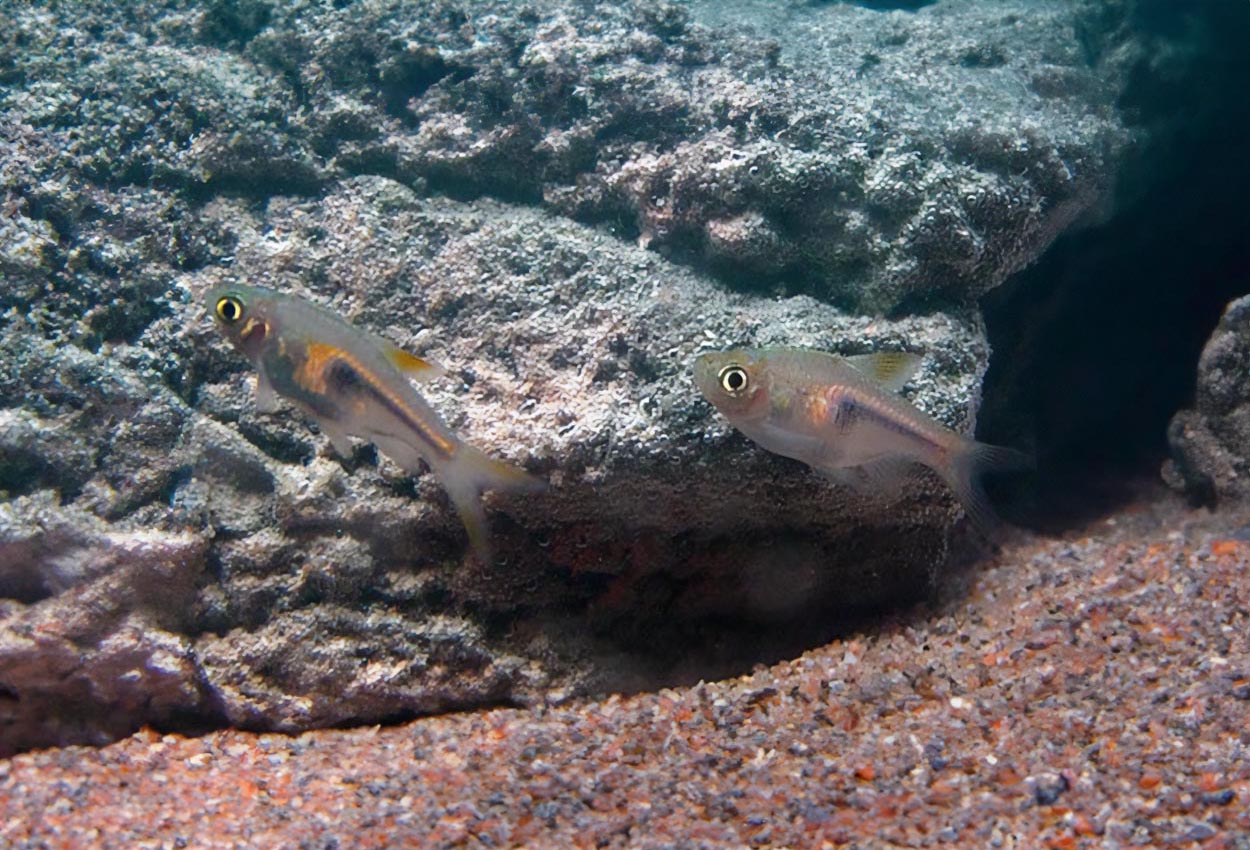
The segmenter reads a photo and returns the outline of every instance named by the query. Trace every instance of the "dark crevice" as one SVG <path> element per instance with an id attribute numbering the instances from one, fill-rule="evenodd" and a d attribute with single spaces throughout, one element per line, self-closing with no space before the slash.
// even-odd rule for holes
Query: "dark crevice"
<path id="1" fill-rule="evenodd" d="M 272 18 L 272 10 L 269 4 L 260 0 L 211 0 L 202 14 L 198 27 L 198 37 L 206 44 L 222 47 L 240 47 L 245 45 L 269 25 Z"/>
<path id="2" fill-rule="evenodd" d="M 27 605 L 32 605 L 53 596 L 55 591 L 49 584 L 48 578 L 39 567 L 44 556 L 21 551 L 21 547 L 11 544 L 3 549 L 2 553 L 9 563 L 0 563 L 0 600 L 11 600 Z"/>
<path id="3" fill-rule="evenodd" d="M 1105 224 L 1064 237 L 1036 264 L 982 300 L 994 358 L 986 378 L 980 438 L 1033 450 L 1038 466 L 1027 487 L 1015 486 L 1008 514 L 1019 523 L 1040 528 L 1064 527 L 1134 496 L 1133 482 L 1156 478 L 1167 451 L 1166 431 L 1169 418 L 1192 402 L 1199 355 L 1228 301 L 1250 290 L 1250 246 L 1243 226 L 1245 198 L 1250 196 L 1250 169 L 1245 168 L 1245 140 L 1250 124 L 1250 103 L 1244 97 L 1250 62 L 1238 41 L 1250 25 L 1250 6 L 1187 5 L 1185 12 L 1159 3 L 1142 3 L 1141 24 L 1160 32 L 1199 30 L 1179 68 L 1158 65 L 1155 57 L 1142 61 L 1120 106 L 1137 117 L 1149 143 L 1121 177 L 1119 212 Z"/>
<path id="4" fill-rule="evenodd" d="M 0 446 L 0 498 L 10 498 L 32 494 L 40 490 L 50 489 L 58 492 L 61 505 L 69 504 L 81 494 L 83 487 L 94 471 L 93 465 L 84 465 L 78 457 L 58 458 L 57 454 L 64 451 L 64 447 L 33 446 L 28 448 L 9 446 Z"/>
<path id="5" fill-rule="evenodd" d="M 612 653 L 613 662 L 602 662 L 602 682 L 608 690 L 635 691 L 681 686 L 740 674 L 759 664 L 773 664 L 871 625 L 887 613 L 933 598 L 935 575 L 946 549 L 942 533 L 929 528 L 900 526 L 883 532 L 879 526 L 841 537 L 837 548 L 829 546 L 825 531 L 804 531 L 700 541 L 668 539 L 662 545 L 670 562 L 662 566 L 651 563 L 647 574 L 600 575 L 597 582 L 583 582 L 577 590 L 593 594 L 587 604 L 584 628 L 600 650 Z M 581 564 L 612 563 L 637 557 L 637 552 L 621 552 L 610 548 L 600 559 L 589 548 L 578 552 Z M 882 533 L 894 541 L 895 552 L 883 557 L 878 544 Z"/>
<path id="6" fill-rule="evenodd" d="M 476 701 L 449 700 L 436 705 L 425 706 L 420 708 L 400 708 L 385 715 L 346 719 L 326 726 L 331 729 L 352 729 L 367 725 L 394 726 L 406 724 L 425 717 L 466 711 L 481 712 L 493 710 L 517 709 L 526 707 L 523 702 L 500 695 L 494 698 Z M 268 731 L 263 728 L 256 731 Z"/>
<path id="7" fill-rule="evenodd" d="M 429 192 L 457 201 L 470 202 L 484 197 L 525 206 L 538 206 L 542 200 L 542 187 L 536 182 L 525 180 L 521 172 L 505 163 L 498 163 L 491 166 L 495 170 L 484 178 L 473 178 L 458 169 L 433 168 L 425 175 Z"/>
<path id="8" fill-rule="evenodd" d="M 37 450 L 16 450 L 10 447 L 0 448 L 0 494 L 7 498 L 29 494 L 45 486 L 51 471 L 48 463 Z"/>
<path id="9" fill-rule="evenodd" d="M 162 719 L 151 723 L 152 727 L 164 734 L 176 734 L 190 738 L 202 737 L 231 727 L 228 718 L 224 713 L 203 708 L 198 710 L 192 709 L 175 709 Z"/>
<path id="10" fill-rule="evenodd" d="M 235 197 L 262 203 L 279 196 L 318 197 L 327 182 L 314 168 L 298 163 L 281 164 L 263 159 L 259 159 L 245 166 L 241 165 L 235 173 L 223 173 L 203 182 L 193 182 L 182 178 L 150 181 L 152 185 L 175 192 L 191 204 L 200 205 L 222 197 Z M 148 185 L 142 179 L 120 184 Z"/>
<path id="11" fill-rule="evenodd" d="M 408 107 L 410 101 L 419 98 L 432 86 L 449 76 L 459 82 L 472 75 L 472 71 L 446 62 L 436 49 L 422 48 L 396 53 L 378 67 L 378 89 L 381 94 L 387 114 L 401 119 L 414 120 Z"/>

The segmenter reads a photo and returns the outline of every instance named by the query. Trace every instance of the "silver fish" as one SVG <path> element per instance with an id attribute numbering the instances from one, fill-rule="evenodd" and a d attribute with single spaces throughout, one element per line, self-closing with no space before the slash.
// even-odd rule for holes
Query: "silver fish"
<path id="1" fill-rule="evenodd" d="M 769 451 L 802 461 L 836 481 L 853 487 L 883 489 L 905 474 L 909 465 L 917 462 L 935 471 L 951 488 L 974 523 L 988 531 L 997 523 L 978 478 L 985 471 L 1022 467 L 1028 463 L 1027 456 L 1015 450 L 981 443 L 959 434 L 923 412 L 897 394 L 919 367 L 921 357 L 897 351 L 851 357 L 795 348 L 757 348 L 703 353 L 696 359 L 695 382 L 703 394 L 738 430 Z"/>
<path id="2" fill-rule="evenodd" d="M 423 459 L 441 480 L 466 527 L 472 545 L 484 562 L 489 560 L 487 525 L 479 497 L 485 489 L 536 489 L 543 484 L 513 466 L 492 459 L 458 439 L 415 389 L 409 379 L 425 380 L 443 375 L 444 370 L 344 321 L 331 312 L 302 299 L 259 287 L 232 285 L 212 289 L 206 302 L 223 334 L 258 370 L 256 401 L 258 411 L 269 414 L 277 409 L 277 396 L 285 397 L 316 422 L 340 455 L 351 456 L 351 435 L 373 443 L 408 472 L 419 473 Z"/>

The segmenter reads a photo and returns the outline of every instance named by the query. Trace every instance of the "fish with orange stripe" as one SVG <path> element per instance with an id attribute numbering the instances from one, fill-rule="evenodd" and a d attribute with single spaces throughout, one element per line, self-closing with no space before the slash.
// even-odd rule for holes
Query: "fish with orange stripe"
<path id="1" fill-rule="evenodd" d="M 275 413 L 281 395 L 314 420 L 340 455 L 351 456 L 351 436 L 371 442 L 410 473 L 419 473 L 423 459 L 441 480 L 466 527 L 471 542 L 482 561 L 489 561 L 488 532 L 480 495 L 485 490 L 532 490 L 544 485 L 520 469 L 491 458 L 459 439 L 410 383 L 443 376 L 445 370 L 353 325 L 309 301 L 260 287 L 229 285 L 209 291 L 206 301 L 225 337 L 257 368 L 256 405 L 260 413 Z"/>
<path id="2" fill-rule="evenodd" d="M 959 434 L 914 406 L 897 393 L 917 371 L 922 358 L 908 352 L 887 352 L 845 357 L 814 350 L 777 347 L 702 353 L 695 362 L 695 382 L 705 397 L 739 430 L 766 450 L 804 462 L 834 481 L 868 494 L 892 489 L 917 462 L 939 474 L 956 495 L 969 516 L 985 533 L 995 530 L 996 519 L 978 479 L 983 473 L 1028 466 L 1028 456 L 1013 449 L 989 445 Z"/>

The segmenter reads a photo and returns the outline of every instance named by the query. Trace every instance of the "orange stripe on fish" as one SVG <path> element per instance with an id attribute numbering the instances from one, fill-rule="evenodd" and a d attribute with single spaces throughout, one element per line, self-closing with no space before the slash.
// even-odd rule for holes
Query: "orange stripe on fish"
<path id="1" fill-rule="evenodd" d="M 293 376 L 296 383 L 306 391 L 324 395 L 328 392 L 327 372 L 330 365 L 337 361 L 350 361 L 350 356 L 340 348 L 323 343 L 311 342 L 306 344 L 304 354 Z"/>
<path id="2" fill-rule="evenodd" d="M 304 355 L 292 378 L 306 391 L 325 395 L 329 393 L 329 371 L 338 364 L 344 364 L 353 370 L 373 395 L 410 424 L 425 441 L 445 455 L 450 456 L 456 451 L 457 444 L 442 435 L 428 423 L 400 397 L 382 383 L 353 356 L 342 348 L 329 344 L 317 342 L 308 342 L 305 347 Z"/>
<path id="3" fill-rule="evenodd" d="M 1027 465 L 1027 457 L 1013 450 L 985 445 L 956 432 L 896 394 L 918 370 L 920 357 L 906 352 L 890 352 L 844 358 L 824 352 L 780 347 L 700 353 L 695 363 L 695 382 L 705 397 L 740 430 L 767 450 L 802 461 L 840 481 L 845 470 L 860 468 L 864 479 L 884 487 L 893 470 L 914 462 L 929 467 L 947 482 L 976 524 L 991 528 L 993 515 L 978 479 L 985 472 Z"/>
<path id="4" fill-rule="evenodd" d="M 819 393 L 806 396 L 804 412 L 809 422 L 820 425 L 828 420 L 831 403 L 836 411 L 839 401 L 838 397 L 840 388 L 834 387 L 827 393 Z"/>

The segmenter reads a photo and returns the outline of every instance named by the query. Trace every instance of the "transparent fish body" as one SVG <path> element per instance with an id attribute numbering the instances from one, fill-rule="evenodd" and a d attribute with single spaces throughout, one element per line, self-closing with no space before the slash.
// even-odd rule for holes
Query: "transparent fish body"
<path id="1" fill-rule="evenodd" d="M 919 365 L 920 357 L 894 351 L 848 359 L 823 352 L 788 348 L 767 348 L 704 353 L 696 360 L 695 381 L 706 398 L 740 431 L 767 450 L 802 461 L 836 481 L 853 487 L 886 489 L 917 462 L 935 471 L 947 482 L 973 520 L 987 529 L 994 525 L 993 514 L 977 479 L 984 471 L 1021 466 L 1026 456 L 1013 450 L 980 443 L 953 431 L 897 394 Z"/>
<path id="2" fill-rule="evenodd" d="M 411 379 L 422 380 L 443 374 L 442 368 L 407 353 L 376 336 L 303 299 L 257 287 L 234 285 L 213 290 L 207 300 L 224 335 L 250 360 L 258 372 L 256 397 L 258 410 L 268 413 L 276 411 L 279 397 L 286 398 L 315 421 L 339 454 L 350 457 L 352 436 L 371 442 L 408 472 L 420 472 L 423 460 L 442 481 L 466 526 L 473 546 L 485 560 L 488 556 L 486 525 L 480 501 L 483 489 L 534 488 L 540 483 L 519 469 L 491 459 L 459 439 L 413 386 Z"/>

